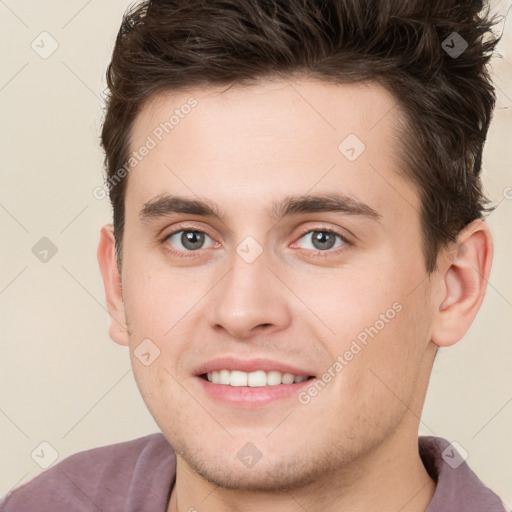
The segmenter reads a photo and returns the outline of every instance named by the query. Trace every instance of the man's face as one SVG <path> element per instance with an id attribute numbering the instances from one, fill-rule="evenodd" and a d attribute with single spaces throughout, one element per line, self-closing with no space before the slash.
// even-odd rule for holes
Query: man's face
<path id="1" fill-rule="evenodd" d="M 209 480 L 223 486 L 256 489 L 303 485 L 328 471 L 351 467 L 400 434 L 414 437 L 433 354 L 431 341 L 432 293 L 423 258 L 417 190 L 399 173 L 395 100 L 378 84 L 332 85 L 314 81 L 282 81 L 224 91 L 197 90 L 160 96 L 145 107 L 135 122 L 131 143 L 132 152 L 153 139 L 147 155 L 131 170 L 127 185 L 122 277 L 123 295 L 134 374 L 146 405 L 183 462 Z M 174 211 L 166 196 L 206 203 L 222 217 Z M 179 122 L 166 133 L 160 126 L 179 108 Z M 192 95 L 198 102 L 194 108 L 181 108 Z M 310 195 L 336 200 L 312 203 Z M 340 198 L 349 199 L 339 209 L 331 206 Z M 224 383 L 209 382 L 207 373 L 217 371 L 211 377 Z"/>

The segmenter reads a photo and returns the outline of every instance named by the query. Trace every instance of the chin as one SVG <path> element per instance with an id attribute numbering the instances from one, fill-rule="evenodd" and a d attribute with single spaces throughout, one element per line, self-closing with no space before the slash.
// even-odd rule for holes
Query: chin
<path id="1" fill-rule="evenodd" d="M 180 451 L 180 456 L 190 469 L 201 476 L 205 480 L 214 485 L 225 489 L 250 492 L 280 493 L 306 487 L 333 470 L 333 463 L 332 454 L 327 453 L 320 457 L 313 457 L 302 449 L 296 449 L 300 455 L 277 453 L 273 456 L 262 454 L 261 459 L 251 467 L 246 467 L 237 457 L 235 453 L 232 457 L 221 456 L 200 451 L 193 453 L 186 449 Z"/>

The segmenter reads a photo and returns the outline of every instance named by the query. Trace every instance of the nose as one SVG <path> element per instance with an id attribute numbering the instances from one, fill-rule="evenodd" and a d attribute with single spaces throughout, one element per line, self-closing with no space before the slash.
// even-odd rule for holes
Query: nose
<path id="1" fill-rule="evenodd" d="M 290 325 L 292 316 L 288 301 L 292 298 L 291 293 L 277 276 L 278 272 L 274 269 L 269 268 L 269 261 L 264 251 L 255 261 L 248 263 L 236 253 L 233 257 L 233 264 L 231 269 L 212 291 L 211 301 L 212 307 L 208 309 L 210 326 L 218 330 L 223 329 L 235 340 L 246 340 L 255 335 L 263 332 L 268 335 L 272 332 L 284 329 Z"/>

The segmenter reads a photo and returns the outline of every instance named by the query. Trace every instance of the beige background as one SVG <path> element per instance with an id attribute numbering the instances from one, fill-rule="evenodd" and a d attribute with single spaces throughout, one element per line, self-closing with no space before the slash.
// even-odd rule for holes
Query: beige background
<path id="1" fill-rule="evenodd" d="M 102 153 L 99 145 L 105 72 L 122 15 L 129 2 L 125 0 L 73 0 L 61 1 L 0 0 L 0 45 L 2 52 L 0 71 L 1 152 L 0 224 L 1 228 L 0 273 L 1 346 L 0 359 L 0 442 L 1 448 L 0 497 L 15 486 L 34 477 L 55 450 L 59 460 L 82 449 L 141 436 L 159 430 L 142 402 L 131 371 L 127 349 L 117 345 L 108 338 L 104 295 L 96 260 L 99 227 L 111 221 L 108 201 L 95 199 L 91 191 L 102 184 Z M 498 104 L 485 153 L 485 187 L 490 197 L 501 204 L 488 220 L 495 238 L 495 258 L 487 294 L 481 311 L 466 338 L 454 347 L 439 352 L 422 420 L 421 434 L 435 434 L 457 442 L 469 453 L 468 462 L 476 473 L 512 507 L 512 347 L 510 330 L 512 314 L 511 232 L 512 206 L 512 179 L 512 22 L 509 18 L 499 49 L 502 57 L 493 59 L 493 74 L 498 91 Z M 48 237 L 59 251 L 44 264 L 31 251 L 41 237 Z M 30 47 L 33 40 L 39 51 L 52 49 L 49 36 L 38 36 L 46 30 L 60 46 L 45 60 Z M 493 2 L 494 8 L 505 14 L 511 2 Z"/>

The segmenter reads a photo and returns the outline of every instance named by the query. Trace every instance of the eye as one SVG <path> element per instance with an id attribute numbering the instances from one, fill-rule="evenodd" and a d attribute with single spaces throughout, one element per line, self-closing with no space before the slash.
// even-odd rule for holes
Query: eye
<path id="1" fill-rule="evenodd" d="M 334 254 L 344 251 L 350 243 L 343 235 L 331 229 L 323 229 L 318 229 L 305 231 L 293 245 L 311 251 L 313 256 L 325 256 Z M 198 252 L 202 249 L 219 246 L 208 234 L 203 231 L 195 229 L 180 229 L 171 233 L 164 238 L 163 242 L 170 251 L 178 255 L 191 255 Z M 299 243 L 303 239 L 305 243 Z"/>
<path id="2" fill-rule="evenodd" d="M 204 248 L 213 246 L 213 241 L 204 231 L 183 229 L 172 233 L 165 238 L 165 242 L 170 245 L 179 252 L 193 252 Z M 204 245 L 207 238 L 210 242 L 210 244 L 206 246 Z"/>
<path id="3" fill-rule="evenodd" d="M 325 252 L 348 244 L 348 241 L 340 234 L 332 230 L 326 229 L 319 229 L 317 230 L 309 230 L 300 237 L 299 240 L 306 239 L 306 244 L 302 248 Z"/>

